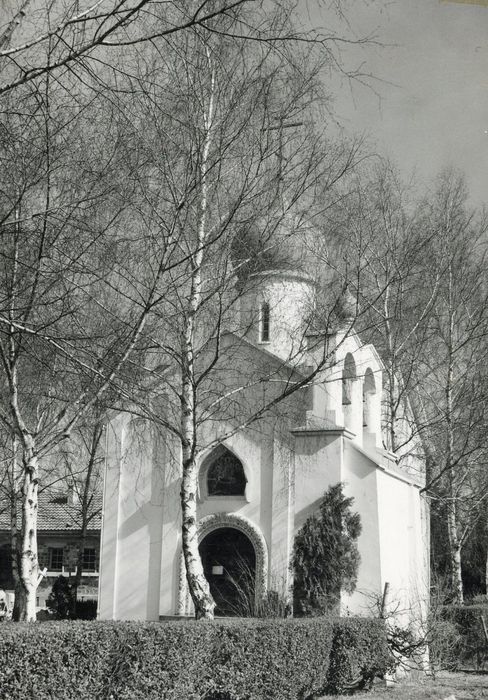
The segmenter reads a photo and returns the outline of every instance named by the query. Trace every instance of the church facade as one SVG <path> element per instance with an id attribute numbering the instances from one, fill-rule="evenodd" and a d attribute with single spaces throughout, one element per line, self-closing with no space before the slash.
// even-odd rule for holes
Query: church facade
<path id="1" fill-rule="evenodd" d="M 345 495 L 354 497 L 353 509 L 361 515 L 362 530 L 358 543 L 361 558 L 356 591 L 341 594 L 341 610 L 346 614 L 370 614 L 388 583 L 391 605 L 410 611 L 426 602 L 429 583 L 429 562 L 427 505 L 422 496 L 423 470 L 420 455 L 402 460 L 384 448 L 381 415 L 383 365 L 374 347 L 363 344 L 353 329 L 353 315 L 345 307 L 334 329 L 324 334 L 303 331 L 303 320 L 313 289 L 310 278 L 290 266 L 286 269 L 258 270 L 251 273 L 252 283 L 240 298 L 241 335 L 229 332 L 223 342 L 238 344 L 246 360 L 234 363 L 234 374 L 247 363 L 274 368 L 268 375 L 276 380 L 282 367 L 299 380 L 316 367 L 311 384 L 293 400 L 293 410 L 276 409 L 272 417 L 249 425 L 216 444 L 209 426 L 208 443 L 214 447 L 202 453 L 199 463 L 198 516 L 200 554 L 219 615 L 243 615 L 269 591 L 286 597 L 292 584 L 290 562 L 295 534 L 317 507 L 326 489 L 342 481 Z M 174 438 L 141 419 L 122 413 L 114 416 L 108 428 L 101 551 L 99 613 L 101 619 L 157 620 L 164 616 L 192 616 L 192 604 L 187 585 L 181 544 L 180 475 L 180 449 Z M 322 366 L 325 342 L 328 360 Z M 262 400 L 256 390 L 255 402 Z"/>

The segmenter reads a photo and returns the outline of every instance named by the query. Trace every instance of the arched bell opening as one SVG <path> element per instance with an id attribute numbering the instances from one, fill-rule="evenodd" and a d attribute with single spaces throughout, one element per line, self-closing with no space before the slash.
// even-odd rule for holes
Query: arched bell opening
<path id="1" fill-rule="evenodd" d="M 363 386 L 363 429 L 369 433 L 375 433 L 377 429 L 375 409 L 376 385 L 374 375 L 372 370 L 369 368 L 365 371 Z"/>
<path id="2" fill-rule="evenodd" d="M 355 394 L 354 388 L 357 380 L 356 365 L 353 357 L 351 353 L 348 352 L 344 360 L 344 365 L 342 375 L 342 405 L 344 416 L 344 423 L 347 428 L 352 429 L 354 428 Z"/>

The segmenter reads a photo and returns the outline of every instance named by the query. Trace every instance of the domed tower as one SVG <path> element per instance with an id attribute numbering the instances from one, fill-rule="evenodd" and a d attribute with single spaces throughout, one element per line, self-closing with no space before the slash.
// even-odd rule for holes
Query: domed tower
<path id="1" fill-rule="evenodd" d="M 283 359 L 295 363 L 300 362 L 306 346 L 304 337 L 314 311 L 315 299 L 314 269 L 316 262 L 313 252 L 314 231 L 300 228 L 290 214 L 277 221 L 260 219 L 239 232 L 232 247 L 232 258 L 235 271 L 242 294 L 240 302 L 240 332 L 251 341 Z"/>
<path id="2" fill-rule="evenodd" d="M 358 313 L 358 306 L 357 297 L 353 295 L 347 282 L 343 287 L 341 295 L 336 304 L 336 316 L 339 326 L 351 326 L 356 318 Z"/>

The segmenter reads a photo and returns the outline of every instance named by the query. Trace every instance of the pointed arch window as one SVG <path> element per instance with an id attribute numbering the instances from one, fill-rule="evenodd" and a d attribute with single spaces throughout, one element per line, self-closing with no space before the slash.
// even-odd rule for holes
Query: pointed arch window
<path id="1" fill-rule="evenodd" d="M 270 340 L 271 323 L 270 312 L 270 306 L 268 302 L 264 302 L 261 304 L 260 315 L 260 338 L 261 342 L 269 342 Z"/>
<path id="2" fill-rule="evenodd" d="M 207 472 L 207 491 L 209 496 L 244 496 L 247 482 L 242 463 L 236 456 L 226 449 L 212 461 L 209 466 Z"/>

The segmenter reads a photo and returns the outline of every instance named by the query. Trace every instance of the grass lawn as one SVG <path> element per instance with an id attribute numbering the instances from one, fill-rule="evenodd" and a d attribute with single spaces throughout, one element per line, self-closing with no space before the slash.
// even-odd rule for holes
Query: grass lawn
<path id="1" fill-rule="evenodd" d="M 482 675 L 459 673 L 441 672 L 433 679 L 429 677 L 423 677 L 405 680 L 391 687 L 385 688 L 376 687 L 368 693 L 359 693 L 352 696 L 356 700 L 455 700 L 488 700 L 488 674 Z M 337 700 L 337 696 L 323 696 L 329 698 Z"/>

